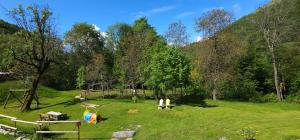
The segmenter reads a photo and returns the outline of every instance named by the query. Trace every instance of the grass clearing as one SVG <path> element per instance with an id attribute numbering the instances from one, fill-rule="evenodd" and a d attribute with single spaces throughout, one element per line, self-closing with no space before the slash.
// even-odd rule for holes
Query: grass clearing
<path id="1" fill-rule="evenodd" d="M 82 122 L 81 131 L 81 138 L 110 139 L 113 132 L 135 127 L 137 125 L 141 125 L 133 139 L 143 139 L 147 140 L 160 139 L 166 140 L 179 139 L 186 140 L 184 139 L 195 140 L 201 139 L 210 140 L 215 140 L 224 137 L 231 140 L 239 140 L 243 138 L 236 132 L 244 127 L 250 126 L 258 131 L 257 139 L 268 140 L 266 139 L 281 140 L 293 140 L 300 139 L 300 104 L 286 103 L 253 103 L 239 102 L 217 101 L 206 100 L 207 107 L 200 107 L 196 105 L 176 105 L 172 110 L 158 110 L 156 101 L 152 100 L 139 100 L 138 103 L 134 103 L 130 100 L 120 99 L 96 99 L 82 102 L 103 105 L 96 110 L 90 109 L 90 111 L 96 111 L 103 116 L 107 120 L 95 125 Z M 37 121 L 40 113 L 45 113 L 49 111 L 61 111 L 66 113 L 70 116 L 69 120 L 81 120 L 85 108 L 80 107 L 80 103 L 76 103 L 72 102 L 73 97 L 81 91 L 58 91 L 43 87 L 39 90 L 41 97 L 42 108 L 23 113 L 19 112 L 15 106 L 16 101 L 11 101 L 8 105 L 7 109 L 0 108 L 0 113 L 17 117 L 19 119 L 30 121 Z M 76 130 L 75 125 L 56 124 L 49 127 L 53 130 Z M 34 128 L 33 126 L 19 125 L 22 130 L 32 133 Z M 76 138 L 76 135 L 70 134 L 56 136 L 56 138 Z M 9 120 L 0 119 L 1 123 L 9 124 Z M 7 138 L 0 135 L 0 139 Z"/>

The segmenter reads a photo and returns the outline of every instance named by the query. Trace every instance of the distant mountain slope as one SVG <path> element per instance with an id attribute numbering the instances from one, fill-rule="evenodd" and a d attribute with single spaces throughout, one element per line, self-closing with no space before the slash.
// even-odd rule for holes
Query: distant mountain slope
<path id="1" fill-rule="evenodd" d="M 1 19 L 0 20 L 0 34 L 12 34 L 19 30 L 19 29 L 16 25 L 12 24 L 9 23 Z"/>
<path id="2" fill-rule="evenodd" d="M 262 14 L 262 13 L 259 9 L 254 12 L 237 20 L 227 27 L 226 30 L 230 30 L 237 34 L 242 40 L 246 41 L 251 45 L 258 46 L 262 46 L 264 43 L 263 39 L 261 35 L 258 31 L 256 23 L 254 21 L 255 17 Z M 263 6 L 263 7 L 267 8 L 271 8 L 272 7 L 274 2 L 280 2 L 284 6 L 283 10 L 288 10 L 289 15 L 287 16 L 286 24 L 292 23 L 290 24 L 293 27 L 289 27 L 293 29 L 286 34 L 290 36 L 288 41 L 282 43 L 295 42 L 300 42 L 300 0 L 273 0 L 273 1 Z M 197 54 L 196 54 L 199 50 L 199 46 L 201 46 L 201 42 L 195 42 L 184 48 L 183 49 L 186 53 L 191 55 L 193 56 L 197 56 Z"/>
<path id="3" fill-rule="evenodd" d="M 289 28 L 293 29 L 286 34 L 289 35 L 289 39 L 286 41 L 300 41 L 300 0 L 273 0 L 273 1 L 262 7 L 265 8 L 272 8 L 275 2 L 279 2 L 283 7 L 283 10 L 285 10 L 288 12 L 288 16 L 285 22 L 286 22 L 285 25 L 289 25 Z M 255 24 L 254 19 L 262 14 L 262 13 L 259 7 L 259 9 L 252 13 L 248 15 L 243 17 L 235 22 L 227 28 L 233 29 L 233 31 L 239 35 L 242 39 L 254 42 L 252 41 L 257 41 L 262 39 L 256 35 L 258 35 L 256 23 Z M 284 30 L 285 26 L 281 29 Z"/>

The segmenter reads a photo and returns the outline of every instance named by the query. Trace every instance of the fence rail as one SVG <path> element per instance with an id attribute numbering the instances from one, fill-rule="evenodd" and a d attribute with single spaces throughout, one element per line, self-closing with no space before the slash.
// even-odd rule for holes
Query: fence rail
<path id="1" fill-rule="evenodd" d="M 38 125 L 41 130 L 43 123 L 50 123 L 48 124 L 53 123 L 75 123 L 77 128 L 77 131 L 36 131 L 37 134 L 56 134 L 54 133 L 58 134 L 69 133 L 77 134 L 78 136 L 78 140 L 80 139 L 80 120 L 70 121 L 39 121 L 33 122 L 21 120 L 18 120 L 18 119 L 14 117 L 1 114 L 0 113 L 0 117 L 7 118 L 11 120 L 11 121 L 14 122 L 15 127 L 14 125 L 14 127 L 2 124 L 0 124 L 0 127 L 4 127 L 12 130 L 15 132 L 15 136 L 16 136 L 17 128 L 17 122 L 22 123 L 29 124 Z"/>
<path id="2" fill-rule="evenodd" d="M 33 122 L 21 120 L 16 119 L 12 119 L 12 121 L 17 122 L 19 122 L 27 124 L 39 125 L 43 125 L 41 123 Z"/>
<path id="3" fill-rule="evenodd" d="M 0 113 L 0 117 L 11 119 L 17 119 L 14 117 L 5 115 L 1 114 Z"/>
<path id="4" fill-rule="evenodd" d="M 36 131 L 36 133 L 41 134 L 47 134 L 60 133 L 76 133 L 76 134 L 80 132 L 78 131 Z"/>
<path id="5" fill-rule="evenodd" d="M 80 123 L 80 121 L 78 120 L 76 121 L 35 121 L 38 123 Z"/>
<path id="6" fill-rule="evenodd" d="M 0 124 L 0 127 L 4 127 L 15 131 L 17 130 L 17 128 L 10 126 L 2 124 Z"/>

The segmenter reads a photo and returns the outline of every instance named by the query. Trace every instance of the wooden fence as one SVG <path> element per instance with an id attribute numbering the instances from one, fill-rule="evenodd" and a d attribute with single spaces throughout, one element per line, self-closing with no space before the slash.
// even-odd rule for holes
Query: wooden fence
<path id="1" fill-rule="evenodd" d="M 9 129 L 13 131 L 14 131 L 14 136 L 16 136 L 17 130 L 17 123 L 22 123 L 26 124 L 37 125 L 39 128 L 39 130 L 35 132 L 38 134 L 57 134 L 68 133 L 72 133 L 77 134 L 78 138 L 78 140 L 80 139 L 80 128 L 81 122 L 79 120 L 73 121 L 39 121 L 33 122 L 21 120 L 18 120 L 17 118 L 10 116 L 0 114 L 0 117 L 10 119 L 14 124 L 14 128 L 13 126 L 3 125 L 5 124 L 0 124 L 0 128 L 4 128 Z M 51 124 L 54 123 L 74 123 L 76 125 L 77 129 L 76 131 L 43 131 L 41 130 L 42 126 L 45 123 Z"/>

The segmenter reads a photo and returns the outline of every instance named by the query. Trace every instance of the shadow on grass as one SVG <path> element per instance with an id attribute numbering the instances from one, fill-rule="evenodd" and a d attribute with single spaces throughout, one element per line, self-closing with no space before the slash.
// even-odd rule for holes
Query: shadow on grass
<path id="1" fill-rule="evenodd" d="M 203 96 L 199 95 L 191 94 L 193 95 L 186 95 L 182 97 L 175 100 L 176 104 L 179 105 L 188 105 L 196 107 L 201 107 L 205 108 L 214 107 L 218 107 L 218 105 L 211 105 L 206 103 Z"/>
<path id="2" fill-rule="evenodd" d="M 59 102 L 61 103 L 52 104 L 45 106 L 39 106 L 39 108 L 34 108 L 30 110 L 36 110 L 43 109 L 51 107 L 60 105 L 64 105 L 64 107 L 66 107 L 74 105 L 78 103 L 79 103 L 79 102 L 72 100 L 67 100 L 69 101 Z"/>
<path id="3" fill-rule="evenodd" d="M 299 140 L 300 138 L 300 136 L 292 135 L 286 135 L 288 136 L 284 136 L 283 140 Z"/>

